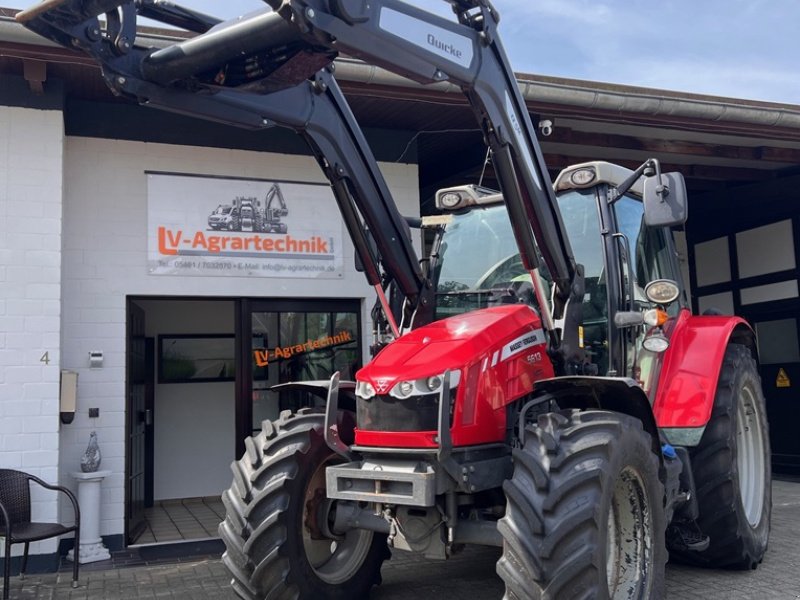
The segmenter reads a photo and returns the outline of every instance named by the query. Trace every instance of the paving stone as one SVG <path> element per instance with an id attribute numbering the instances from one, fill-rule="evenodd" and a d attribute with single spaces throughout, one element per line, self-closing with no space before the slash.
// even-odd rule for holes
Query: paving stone
<path id="1" fill-rule="evenodd" d="M 23 581 L 12 577 L 11 598 L 29 600 L 139 600 L 144 598 L 179 600 L 233 600 L 237 598 L 230 588 L 230 578 L 220 560 L 214 558 L 189 560 L 165 564 L 141 565 L 105 570 L 82 570 L 79 589 L 71 589 L 71 571 L 40 575 L 30 575 Z M 667 597 L 671 600 L 800 600 L 800 549 L 796 543 L 800 538 L 800 484 L 777 481 L 773 487 L 773 524 L 769 550 L 762 565 L 754 571 L 705 570 L 670 563 L 667 568 L 666 585 Z M 469 548 L 446 563 L 427 560 L 411 554 L 397 551 L 383 569 L 383 584 L 372 593 L 372 600 L 465 600 L 496 600 L 503 596 L 503 586 L 494 570 L 500 550 L 489 548 Z"/>

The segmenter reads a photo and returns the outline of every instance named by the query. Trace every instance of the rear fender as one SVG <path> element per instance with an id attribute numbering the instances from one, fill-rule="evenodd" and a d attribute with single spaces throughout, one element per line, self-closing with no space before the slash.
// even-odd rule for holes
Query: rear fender
<path id="1" fill-rule="evenodd" d="M 535 394 L 546 393 L 552 395 L 560 408 L 591 409 L 607 410 L 629 415 L 641 421 L 644 429 L 651 435 L 653 451 L 661 460 L 661 446 L 658 429 L 647 397 L 644 391 L 634 380 L 627 378 L 571 376 L 541 380 L 535 383 Z"/>
<path id="2" fill-rule="evenodd" d="M 755 334 L 747 322 L 740 317 L 716 316 L 693 316 L 687 311 L 682 311 L 668 334 L 670 345 L 664 354 L 653 406 L 653 411 L 658 426 L 664 431 L 671 443 L 678 445 L 697 445 L 710 418 L 725 351 L 730 342 L 747 346 L 757 361 L 758 357 Z"/>

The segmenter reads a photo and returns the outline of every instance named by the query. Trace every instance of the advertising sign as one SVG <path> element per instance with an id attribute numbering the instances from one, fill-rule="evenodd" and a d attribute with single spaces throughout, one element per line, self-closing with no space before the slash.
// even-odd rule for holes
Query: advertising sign
<path id="1" fill-rule="evenodd" d="M 327 184 L 219 178 L 198 176 L 148 173 L 148 268 L 150 274 L 163 275 L 338 278 L 343 276 L 343 226 L 333 194 Z"/>

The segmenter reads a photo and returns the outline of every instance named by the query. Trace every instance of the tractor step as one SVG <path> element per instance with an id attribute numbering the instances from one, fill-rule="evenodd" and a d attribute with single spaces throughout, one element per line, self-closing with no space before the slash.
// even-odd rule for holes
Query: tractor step
<path id="1" fill-rule="evenodd" d="M 708 549 L 710 542 L 710 538 L 702 533 L 695 522 L 685 522 L 672 523 L 668 528 L 667 533 L 667 544 L 669 548 L 677 550 L 687 550 L 697 552 L 702 552 Z"/>

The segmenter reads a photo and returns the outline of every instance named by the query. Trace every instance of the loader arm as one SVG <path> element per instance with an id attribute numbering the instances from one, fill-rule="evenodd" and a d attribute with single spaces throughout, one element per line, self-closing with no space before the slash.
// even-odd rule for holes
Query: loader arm
<path id="1" fill-rule="evenodd" d="M 574 309 L 578 310 L 583 293 L 583 284 L 560 215 L 540 148 L 525 104 L 497 32 L 499 16 L 489 0 L 448 0 L 458 18 L 458 24 L 397 0 L 265 0 L 312 44 L 337 50 L 425 84 L 447 81 L 459 86 L 468 99 L 493 154 L 493 159 L 524 267 L 531 272 L 545 327 L 553 334 L 555 328 L 538 275 L 537 244 L 554 282 L 552 318 L 564 320 L 561 327 L 565 336 L 573 337 L 579 323 L 579 314 L 569 314 L 569 299 L 576 299 Z M 569 356 L 574 348 L 562 348 Z M 572 338 L 567 345 L 578 346 Z"/>
<path id="2" fill-rule="evenodd" d="M 101 63 L 107 83 L 119 93 L 157 107 L 245 127 L 258 128 L 273 124 L 293 128 L 307 140 L 332 185 L 336 198 L 370 284 L 374 286 L 395 333 L 397 329 L 384 295 L 378 264 L 359 218 L 360 213 L 375 241 L 383 267 L 413 307 L 413 327 L 432 320 L 434 294 L 410 244 L 407 229 L 392 200 L 382 176 L 358 126 L 332 74 L 333 60 L 341 51 L 423 83 L 449 81 L 459 86 L 468 100 L 489 144 L 524 267 L 530 272 L 551 353 L 560 371 L 580 362 L 578 330 L 583 289 L 582 270 L 575 263 L 530 118 L 497 33 L 499 17 L 489 0 L 449 0 L 459 21 L 453 22 L 395 0 L 265 0 L 276 12 L 255 14 L 214 27 L 193 38 L 159 50 L 133 46 L 137 2 L 116 0 L 47 0 L 17 17 L 31 29 L 62 44 L 80 47 Z M 540 251 L 553 281 L 552 313 L 539 269 Z M 210 18 L 181 12 L 197 32 L 211 23 Z M 95 14 L 107 13 L 108 30 L 102 35 Z M 173 23 L 179 10 L 169 3 L 163 19 Z M 148 16 L 157 18 L 158 3 L 146 2 Z"/>
<path id="3" fill-rule="evenodd" d="M 114 93 L 152 107 L 254 130 L 278 126 L 292 129 L 304 138 L 331 184 L 338 205 L 368 281 L 375 288 L 395 338 L 401 334 L 384 295 L 384 288 L 393 281 L 406 299 L 412 328 L 432 321 L 434 305 L 432 285 L 422 271 L 411 242 L 408 226 L 396 207 L 388 187 L 369 146 L 333 75 L 335 52 L 309 45 L 283 18 L 265 8 L 247 18 L 217 25 L 215 19 L 171 4 L 149 1 L 93 0 L 47 0 L 17 15 L 17 19 L 30 29 L 58 43 L 83 50 L 100 63 L 104 79 Z M 138 13 L 170 23 L 183 19 L 188 30 L 209 32 L 164 48 L 148 48 L 133 44 Z M 108 23 L 104 32 L 97 18 L 104 14 Z"/>

